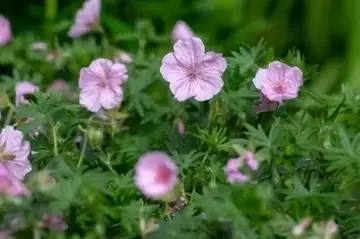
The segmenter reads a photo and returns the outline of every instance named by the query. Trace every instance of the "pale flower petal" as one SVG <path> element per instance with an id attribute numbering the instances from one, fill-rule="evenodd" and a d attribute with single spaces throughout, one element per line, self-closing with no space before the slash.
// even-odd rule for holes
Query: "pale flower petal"
<path id="1" fill-rule="evenodd" d="M 0 46 L 6 45 L 12 38 L 12 34 L 11 25 L 10 23 L 4 16 L 0 15 Z"/>
<path id="2" fill-rule="evenodd" d="M 183 21 L 177 21 L 172 32 L 172 40 L 174 43 L 178 41 L 179 40 L 183 39 L 187 39 L 195 36 L 194 34 L 188 25 Z"/>
<path id="3" fill-rule="evenodd" d="M 119 105 L 121 105 L 120 104 L 122 100 L 122 94 L 116 94 L 113 90 L 106 88 L 102 90 L 100 96 L 100 102 L 103 108 L 107 109 L 111 109 Z M 121 91 L 122 92 L 122 89 Z"/>

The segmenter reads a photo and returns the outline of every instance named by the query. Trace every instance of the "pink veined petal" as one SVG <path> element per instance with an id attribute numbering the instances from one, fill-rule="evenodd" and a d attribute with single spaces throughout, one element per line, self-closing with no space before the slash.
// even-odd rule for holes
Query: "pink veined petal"
<path id="1" fill-rule="evenodd" d="M 261 68 L 257 71 L 255 78 L 253 79 L 253 83 L 255 87 L 255 88 L 260 89 L 261 89 L 261 85 L 265 83 L 266 83 L 267 79 L 267 77 L 266 70 Z"/>
<path id="2" fill-rule="evenodd" d="M 6 44 L 11 40 L 12 36 L 11 24 L 10 23 L 6 18 L 1 15 L 0 16 L 0 46 L 2 46 Z"/>
<path id="3" fill-rule="evenodd" d="M 160 68 L 160 72 L 165 80 L 169 82 L 181 80 L 188 76 L 187 69 L 186 67 L 185 67 L 176 60 L 173 52 L 166 54 L 162 61 L 162 64 Z"/>
<path id="4" fill-rule="evenodd" d="M 291 79 L 295 87 L 298 87 L 302 85 L 303 83 L 303 79 L 302 79 L 303 74 L 300 68 L 296 67 L 291 67 L 285 74 L 285 78 L 287 79 Z"/>
<path id="5" fill-rule="evenodd" d="M 221 76 L 218 74 L 208 74 L 202 73 L 197 76 L 197 79 L 191 82 L 194 94 L 194 96 L 195 100 L 200 101 L 205 101 L 210 99 L 214 96 L 220 92 L 223 86 L 223 82 Z"/>
<path id="6" fill-rule="evenodd" d="M 68 36 L 72 38 L 77 38 L 82 36 L 91 31 L 91 28 L 88 26 L 83 24 L 75 23 L 74 24 L 70 29 L 68 33 Z"/>
<path id="7" fill-rule="evenodd" d="M 80 93 L 80 104 L 86 107 L 89 111 L 96 112 L 101 108 L 100 98 L 101 88 L 99 87 L 87 87 L 83 89 L 82 89 Z"/>
<path id="8" fill-rule="evenodd" d="M 213 74 L 220 74 L 220 75 L 224 73 L 227 67 L 227 63 L 225 59 L 225 58 L 222 57 L 222 54 L 220 54 L 213 52 L 206 52 L 202 61 L 200 65 L 199 63 L 199 70 L 208 74 L 212 73 Z"/>
<path id="9" fill-rule="evenodd" d="M 180 40 L 175 43 L 174 48 L 174 56 L 177 61 L 184 66 L 190 69 L 192 68 L 194 69 L 197 67 L 198 63 L 202 61 L 204 53 L 205 53 L 205 47 L 201 39 L 196 37 L 191 37 L 191 38 Z"/>
<path id="10" fill-rule="evenodd" d="M 111 84 L 115 85 L 113 86 L 120 85 L 126 82 L 128 78 L 127 69 L 123 64 L 119 63 L 114 63 L 110 68 L 107 75 L 107 78 Z"/>
<path id="11" fill-rule="evenodd" d="M 104 88 L 106 89 L 102 89 L 100 95 L 100 102 L 103 108 L 108 109 L 110 109 L 120 105 L 120 104 L 122 100 L 122 91 L 121 94 L 114 94 L 116 93 L 112 90 L 108 88 Z"/>
<path id="12" fill-rule="evenodd" d="M 79 88 L 82 89 L 86 87 L 100 87 L 102 84 L 102 79 L 101 79 L 96 75 L 93 72 L 89 67 L 86 67 L 80 70 L 79 84 Z"/>
<path id="13" fill-rule="evenodd" d="M 184 101 L 194 96 L 193 85 L 191 81 L 188 77 L 185 77 L 184 79 L 176 81 L 170 83 L 170 89 L 178 101 Z"/>
<path id="14" fill-rule="evenodd" d="M 172 40 L 174 43 L 179 40 L 182 39 L 186 39 L 194 36 L 194 34 L 188 25 L 183 21 L 177 21 L 172 32 Z"/>
<path id="15" fill-rule="evenodd" d="M 89 67 L 94 75 L 101 79 L 106 79 L 107 77 L 107 75 L 110 69 L 113 64 L 110 60 L 102 58 L 100 58 L 95 60 L 90 64 L 90 66 Z"/>

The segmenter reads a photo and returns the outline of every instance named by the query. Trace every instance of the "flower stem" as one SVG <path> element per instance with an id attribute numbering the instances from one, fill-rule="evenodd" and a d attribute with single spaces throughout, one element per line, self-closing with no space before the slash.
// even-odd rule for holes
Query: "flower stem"
<path id="1" fill-rule="evenodd" d="M 86 148 L 87 146 L 87 137 L 85 134 L 85 137 L 81 152 L 77 166 L 77 168 L 80 168 L 83 162 L 84 157 Z"/>
<path id="2" fill-rule="evenodd" d="M 56 125 L 52 125 L 53 142 L 54 146 L 54 156 L 56 157 L 58 156 L 58 152 L 57 137 L 57 127 Z"/>
<path id="3" fill-rule="evenodd" d="M 45 31 L 49 39 L 51 39 L 53 35 L 53 29 L 54 21 L 56 17 L 57 12 L 58 2 L 57 0 L 45 0 L 45 18 L 46 20 Z"/>
<path id="4" fill-rule="evenodd" d="M 13 115 L 14 111 L 12 108 L 10 108 L 6 116 L 4 123 L 4 127 L 8 125 L 9 125 Z"/>

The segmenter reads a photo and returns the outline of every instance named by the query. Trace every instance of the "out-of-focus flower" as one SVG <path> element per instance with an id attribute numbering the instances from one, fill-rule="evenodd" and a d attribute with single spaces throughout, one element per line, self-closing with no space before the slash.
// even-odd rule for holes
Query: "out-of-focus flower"
<path id="1" fill-rule="evenodd" d="M 12 196 L 29 196 L 31 193 L 23 184 L 18 178 L 9 171 L 7 166 L 2 162 L 0 162 L 0 194 Z"/>
<path id="2" fill-rule="evenodd" d="M 69 90 L 69 86 L 67 82 L 65 80 L 61 79 L 57 79 L 53 81 L 51 85 L 48 89 L 49 92 L 56 92 L 67 91 Z"/>
<path id="3" fill-rule="evenodd" d="M 183 135 L 185 132 L 185 126 L 182 120 L 180 119 L 179 118 L 177 125 L 177 129 L 179 133 L 179 134 Z"/>
<path id="4" fill-rule="evenodd" d="M 275 61 L 270 63 L 268 67 L 264 69 L 259 69 L 253 81 L 255 87 L 260 90 L 266 96 L 268 100 L 278 102 L 289 99 L 297 98 L 298 94 L 299 88 L 303 83 L 302 75 L 302 71 L 297 67 L 291 67 L 279 61 Z"/>
<path id="5" fill-rule="evenodd" d="M 50 62 L 54 61 L 58 55 L 59 54 L 55 51 L 48 53 L 47 56 L 47 61 Z"/>
<path id="6" fill-rule="evenodd" d="M 266 112 L 271 111 L 275 111 L 278 105 L 278 102 L 270 101 L 266 96 L 261 93 L 260 99 L 260 103 L 256 105 L 255 106 L 255 112 L 258 113 Z"/>
<path id="7" fill-rule="evenodd" d="M 80 70 L 79 86 L 81 90 L 80 95 L 80 104 L 86 107 L 89 111 L 96 112 L 103 108 L 104 109 L 111 109 L 116 107 L 120 105 L 123 97 L 123 92 L 121 86 L 128 78 L 127 69 L 123 64 L 119 63 L 113 63 L 112 61 L 105 59 L 97 59 L 92 62 L 89 67 L 86 67 Z"/>
<path id="8" fill-rule="evenodd" d="M 292 229 L 292 234 L 296 237 L 298 237 L 302 235 L 311 222 L 313 220 L 310 217 L 306 217 L 302 219 L 299 224 L 295 225 Z"/>
<path id="9" fill-rule="evenodd" d="M 26 81 L 22 82 L 20 82 L 16 84 L 15 90 L 16 96 L 16 106 L 18 106 L 20 104 L 28 104 L 30 103 L 26 98 L 25 99 L 26 95 L 30 95 L 33 94 L 39 90 L 39 88 L 31 83 Z"/>
<path id="10" fill-rule="evenodd" d="M 42 218 L 42 224 L 41 222 L 42 227 L 58 231 L 63 231 L 67 230 L 68 226 L 67 225 L 64 221 L 64 218 L 61 216 L 54 216 L 44 215 Z"/>
<path id="11" fill-rule="evenodd" d="M 11 25 L 10 23 L 4 16 L 0 15 L 0 46 L 6 45 L 12 38 L 12 34 Z"/>
<path id="12" fill-rule="evenodd" d="M 142 192 L 146 196 L 157 199 L 160 198 L 168 193 L 170 193 L 178 181 L 177 174 L 177 168 L 174 162 L 170 158 L 167 154 L 160 152 L 151 152 L 141 156 L 135 167 L 135 183 Z"/>
<path id="13" fill-rule="evenodd" d="M 72 26 L 68 33 L 68 36 L 72 38 L 77 38 L 82 36 L 98 27 L 99 23 L 100 14 L 101 8 L 101 1 L 99 0 L 86 0 L 83 5 L 81 9 L 79 9 L 76 15 L 74 24 Z"/>
<path id="14" fill-rule="evenodd" d="M 325 225 L 323 229 L 324 237 L 324 239 L 329 239 L 333 238 L 338 231 L 338 227 L 336 223 L 332 220 L 329 220 Z"/>
<path id="15" fill-rule="evenodd" d="M 128 64 L 132 63 L 133 59 L 131 55 L 128 53 L 124 51 L 120 51 L 116 52 L 113 58 L 114 62 L 125 63 L 123 64 Z"/>
<path id="16" fill-rule="evenodd" d="M 196 37 L 192 37 L 185 40 L 180 40 L 175 43 L 174 48 L 174 52 L 168 53 L 163 59 L 160 71 L 164 79 L 170 83 L 170 89 L 178 101 L 184 101 L 192 97 L 198 101 L 204 101 L 208 100 L 221 91 L 223 84 L 222 76 L 227 66 L 226 60 L 219 54 L 212 52 L 205 53 L 205 48 L 201 39 Z"/>
<path id="17" fill-rule="evenodd" d="M 183 21 L 177 21 L 173 29 L 172 34 L 172 39 L 173 43 L 177 42 L 178 40 L 183 39 L 185 40 L 191 37 L 195 37 L 195 35 L 192 31 L 190 27 Z"/>
<path id="18" fill-rule="evenodd" d="M 237 182 L 241 183 L 245 182 L 249 180 L 248 176 L 243 174 L 239 169 L 243 167 L 245 163 L 250 169 L 250 170 L 254 171 L 258 169 L 258 161 L 254 158 L 254 154 L 251 152 L 246 152 L 244 156 L 237 158 L 229 159 L 224 169 L 227 175 L 227 178 L 228 182 L 232 184 Z"/>
<path id="19" fill-rule="evenodd" d="M 47 43 L 43 42 L 34 42 L 33 44 L 32 42 L 31 48 L 32 50 L 37 51 L 47 51 L 48 46 Z"/>
<path id="20" fill-rule="evenodd" d="M 28 158 L 30 153 L 30 145 L 28 141 L 23 141 L 23 135 L 21 131 L 16 130 L 11 126 L 7 126 L 0 132 L 0 162 L 4 164 L 11 173 L 20 180 L 22 180 L 26 174 L 32 170 L 31 164 Z"/>

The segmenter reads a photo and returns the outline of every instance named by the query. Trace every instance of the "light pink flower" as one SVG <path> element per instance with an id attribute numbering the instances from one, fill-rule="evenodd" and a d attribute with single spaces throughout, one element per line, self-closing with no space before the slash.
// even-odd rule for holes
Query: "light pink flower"
<path id="1" fill-rule="evenodd" d="M 258 113 L 266 112 L 270 111 L 274 111 L 276 110 L 278 106 L 278 102 L 272 101 L 269 100 L 266 96 L 261 93 L 260 98 L 260 103 L 256 105 L 255 106 L 255 112 Z"/>
<path id="2" fill-rule="evenodd" d="M 43 42 L 34 42 L 33 44 L 32 42 L 31 48 L 32 50 L 37 51 L 46 51 L 48 47 L 47 43 Z"/>
<path id="3" fill-rule="evenodd" d="M 67 91 L 69 90 L 69 86 L 67 82 L 65 80 L 61 79 L 57 79 L 53 81 L 51 85 L 48 89 L 48 91 L 53 92 Z"/>
<path id="4" fill-rule="evenodd" d="M 239 158 L 229 159 L 225 167 L 225 171 L 227 175 L 227 179 L 230 184 L 236 183 L 237 182 L 241 183 L 245 182 L 249 180 L 249 177 L 243 174 L 239 171 L 239 167 L 241 166 L 241 161 L 238 159 Z"/>
<path id="5" fill-rule="evenodd" d="M 75 22 L 71 28 L 68 33 L 68 36 L 72 38 L 76 38 L 80 37 L 93 30 L 98 26 L 99 22 L 101 7 L 101 1 L 99 0 L 86 0 L 83 5 L 81 9 L 79 9 L 77 13 L 75 18 Z"/>
<path id="6" fill-rule="evenodd" d="M 257 73 L 253 81 L 254 86 L 258 89 L 271 101 L 281 102 L 284 100 L 296 98 L 298 95 L 299 88 L 303 83 L 302 75 L 302 71 L 297 67 L 291 67 L 279 61 L 275 61 L 269 64 L 268 68 L 264 69 L 260 68 Z"/>
<path id="7" fill-rule="evenodd" d="M 26 81 L 22 82 L 20 82 L 16 84 L 15 90 L 16 96 L 16 106 L 18 106 L 20 104 L 29 104 L 30 102 L 26 99 L 25 98 L 26 95 L 30 95 L 33 94 L 39 90 L 39 88 L 31 83 Z"/>
<path id="8" fill-rule="evenodd" d="M 258 162 L 255 158 L 253 153 L 251 152 L 246 152 L 245 156 L 244 156 L 237 158 L 229 159 L 224 169 L 227 175 L 228 182 L 232 184 L 236 182 L 242 183 L 248 181 L 249 177 L 248 176 L 243 174 L 239 169 L 243 167 L 245 162 L 249 169 L 253 171 L 257 170 L 259 166 Z"/>
<path id="9" fill-rule="evenodd" d="M 0 15 L 0 46 L 6 45 L 11 39 L 12 38 L 12 34 L 11 25 L 10 23 L 4 16 Z"/>
<path id="10" fill-rule="evenodd" d="M 16 176 L 15 177 L 1 161 L 0 164 L 0 194 L 3 194 L 13 196 L 29 196 L 31 193 Z"/>
<path id="11" fill-rule="evenodd" d="M 295 237 L 299 237 L 303 234 L 306 229 L 310 224 L 312 220 L 310 217 L 306 217 L 302 219 L 299 224 L 295 225 L 292 229 L 292 233 Z"/>
<path id="12" fill-rule="evenodd" d="M 178 120 L 178 130 L 179 134 L 183 135 L 185 132 L 185 128 L 184 124 L 182 120 Z"/>
<path id="13" fill-rule="evenodd" d="M 120 51 L 116 53 L 114 57 L 114 62 L 125 63 L 123 64 L 128 64 L 132 63 L 133 60 L 131 55 L 128 53 L 124 51 Z"/>
<path id="14" fill-rule="evenodd" d="M 198 101 L 205 101 L 210 99 L 215 95 L 220 92 L 223 86 L 223 81 L 221 77 L 227 66 L 226 60 L 219 54 L 212 52 L 205 53 L 205 48 L 201 39 L 196 37 L 192 37 L 185 40 L 180 40 L 175 43 L 174 48 L 174 52 L 168 53 L 163 59 L 160 71 L 164 79 L 170 83 L 170 89 L 178 101 L 184 101 L 192 97 Z"/>
<path id="15" fill-rule="evenodd" d="M 42 218 L 42 227 L 58 231 L 65 231 L 68 227 L 66 223 L 64 222 L 64 218 L 61 216 L 54 216 L 44 215 Z"/>
<path id="16" fill-rule="evenodd" d="M 183 21 L 177 21 L 173 29 L 172 34 L 172 39 L 173 43 L 174 43 L 181 39 L 187 39 L 191 37 L 195 37 L 195 35 L 192 31 L 190 27 Z"/>
<path id="17" fill-rule="evenodd" d="M 28 158 L 30 153 L 30 145 L 28 141 L 23 141 L 23 135 L 21 131 L 16 130 L 11 126 L 7 126 L 0 132 L 0 160 L 8 169 L 12 174 L 20 180 L 22 180 L 26 174 L 32 170 L 31 164 Z"/>
<path id="18" fill-rule="evenodd" d="M 113 63 L 112 61 L 105 59 L 97 59 L 92 62 L 89 67 L 82 68 L 80 72 L 79 85 L 81 90 L 80 95 L 80 104 L 86 107 L 89 111 L 96 112 L 103 108 L 106 109 L 111 109 L 115 107 L 120 105 L 123 97 L 123 92 L 120 86 L 122 84 L 128 79 L 127 69 L 123 64 L 119 63 Z"/>
<path id="19" fill-rule="evenodd" d="M 338 226 L 335 222 L 334 220 L 329 220 L 325 225 L 323 229 L 324 237 L 324 239 L 329 239 L 333 238 L 333 237 L 338 231 Z"/>
<path id="20" fill-rule="evenodd" d="M 157 199 L 172 191 L 172 190 L 178 181 L 177 174 L 177 168 L 174 162 L 170 158 L 167 154 L 160 152 L 151 152 L 141 156 L 135 167 L 135 183 L 142 192 L 146 196 Z"/>

